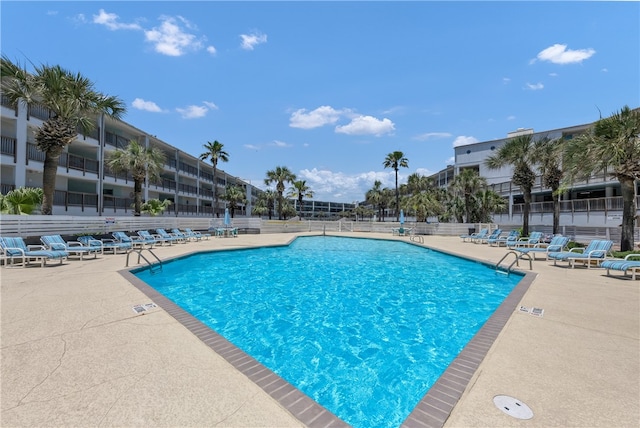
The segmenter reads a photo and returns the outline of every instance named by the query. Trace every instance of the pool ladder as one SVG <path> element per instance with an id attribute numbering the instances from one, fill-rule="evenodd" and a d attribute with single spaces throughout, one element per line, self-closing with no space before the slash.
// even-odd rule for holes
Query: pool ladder
<path id="1" fill-rule="evenodd" d="M 495 265 L 496 273 L 499 273 L 509 275 L 514 265 L 519 266 L 519 260 L 524 259 L 529 261 L 529 269 L 532 270 L 532 257 L 528 254 L 523 254 L 519 255 L 516 251 L 510 251 L 502 257 L 499 262 Z M 506 269 L 500 264 L 511 255 L 515 255 L 515 259 L 511 263 Z"/>
<path id="2" fill-rule="evenodd" d="M 137 262 L 139 265 L 141 257 L 150 267 L 150 273 L 156 273 L 162 271 L 162 262 L 152 250 L 148 248 L 133 248 L 127 251 L 126 263 L 125 267 L 129 267 L 129 257 L 131 253 L 136 252 L 138 255 L 138 260 Z M 156 259 L 157 263 L 153 263 L 142 254 L 143 251 L 147 251 Z"/>

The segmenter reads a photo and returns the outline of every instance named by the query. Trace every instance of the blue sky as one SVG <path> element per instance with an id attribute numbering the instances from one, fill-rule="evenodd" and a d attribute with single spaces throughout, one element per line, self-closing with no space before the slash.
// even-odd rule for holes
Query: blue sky
<path id="1" fill-rule="evenodd" d="M 640 3 L 632 2 L 184 2 L 160 1 L 21 2 L 1 1 L 1 52 L 14 61 L 56 64 L 94 80 L 98 91 L 121 98 L 129 108 L 123 120 L 197 157 L 207 141 L 220 140 L 231 159 L 219 167 L 264 189 L 265 172 L 279 166 L 286 166 L 315 191 L 315 199 L 348 202 L 362 200 L 376 179 L 393 189 L 395 172 L 382 166 L 386 154 L 400 149 L 409 160 L 409 168 L 400 170 L 400 182 L 415 171 L 427 176 L 453 163 L 454 146 L 506 137 L 507 132 L 523 127 L 541 131 L 592 122 L 625 106 L 640 107 Z"/>

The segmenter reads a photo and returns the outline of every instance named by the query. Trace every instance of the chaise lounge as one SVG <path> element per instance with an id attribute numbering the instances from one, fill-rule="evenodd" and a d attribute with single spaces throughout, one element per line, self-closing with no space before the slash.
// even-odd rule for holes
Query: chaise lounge
<path id="1" fill-rule="evenodd" d="M 31 261 L 39 262 L 41 267 L 45 266 L 47 261 L 52 260 L 59 260 L 61 265 L 64 260 L 68 258 L 68 253 L 64 251 L 52 250 L 47 250 L 43 245 L 31 245 L 27 246 L 22 237 L 0 237 L 0 249 L 4 258 L 6 259 L 6 267 L 15 265 L 15 261 L 19 259 L 23 268 L 30 264 Z"/>
<path id="2" fill-rule="evenodd" d="M 557 261 L 567 261 L 573 269 L 577 260 L 587 265 L 587 268 L 591 268 L 593 263 L 596 267 L 611 254 L 610 253 L 614 241 L 609 240 L 592 240 L 586 248 L 573 248 L 566 252 L 552 253 L 547 256 L 554 260 L 554 265 L 557 265 Z"/>
<path id="3" fill-rule="evenodd" d="M 100 250 L 94 247 L 86 246 L 81 242 L 75 241 L 70 241 L 68 242 L 63 239 L 61 235 L 43 235 L 40 239 L 47 249 L 54 251 L 63 251 L 67 252 L 69 257 L 73 256 L 78 257 L 80 260 L 84 260 L 85 256 L 93 255 L 93 258 L 97 258 L 97 255 Z"/>
<path id="4" fill-rule="evenodd" d="M 628 271 L 631 275 L 631 279 L 634 280 L 640 276 L 640 254 L 634 253 L 628 255 L 623 259 L 611 259 L 603 261 L 600 265 L 600 267 L 607 269 L 607 275 L 610 276 L 611 275 L 610 271 L 613 270 L 621 271 L 625 276 Z M 638 258 L 638 260 L 630 260 L 633 258 Z"/>
<path id="5" fill-rule="evenodd" d="M 551 239 L 550 243 L 542 243 L 542 242 L 535 244 L 531 247 L 516 247 L 512 249 L 520 253 L 520 258 L 525 254 L 531 255 L 533 260 L 537 259 L 537 254 L 544 255 L 544 259 L 549 259 L 549 254 L 563 252 L 566 248 L 570 238 L 560 235 L 556 235 Z"/>

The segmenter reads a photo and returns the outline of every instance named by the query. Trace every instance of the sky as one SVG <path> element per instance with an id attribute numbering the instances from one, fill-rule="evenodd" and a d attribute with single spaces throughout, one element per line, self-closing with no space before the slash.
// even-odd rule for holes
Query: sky
<path id="1" fill-rule="evenodd" d="M 400 184 L 411 174 L 431 175 L 453 163 L 455 146 L 503 138 L 518 127 L 543 131 L 594 122 L 627 106 L 640 107 L 640 2 L 518 2 L 496 1 L 323 2 L 119 1 L 1 1 L 1 52 L 14 62 L 57 65 L 93 80 L 97 91 L 120 98 L 127 105 L 126 122 L 194 156 L 200 156 L 207 142 L 220 141 L 230 160 L 217 167 L 264 190 L 266 172 L 280 165 L 288 168 L 313 191 L 315 201 L 359 202 L 378 179 L 384 187 L 395 188 L 395 171 L 382 167 L 387 154 L 402 150 L 410 166 L 399 170 Z"/>

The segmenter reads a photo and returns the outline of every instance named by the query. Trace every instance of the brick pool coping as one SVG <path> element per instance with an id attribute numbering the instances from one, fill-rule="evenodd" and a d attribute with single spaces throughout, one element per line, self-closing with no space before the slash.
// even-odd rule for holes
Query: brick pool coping
<path id="1" fill-rule="evenodd" d="M 346 423 L 291 384 L 250 356 L 170 300 L 136 277 L 132 272 L 141 268 L 119 270 L 121 275 L 219 355 L 268 394 L 303 424 L 309 428 L 334 427 L 350 427 Z M 514 312 L 537 274 L 525 272 L 523 277 L 483 326 L 467 344 L 423 397 L 400 426 L 409 428 L 432 427 L 443 427 L 448 418 L 495 341 Z M 486 264 L 479 260 L 442 251 L 448 254 Z M 441 250 L 428 248 L 437 251 Z"/>

